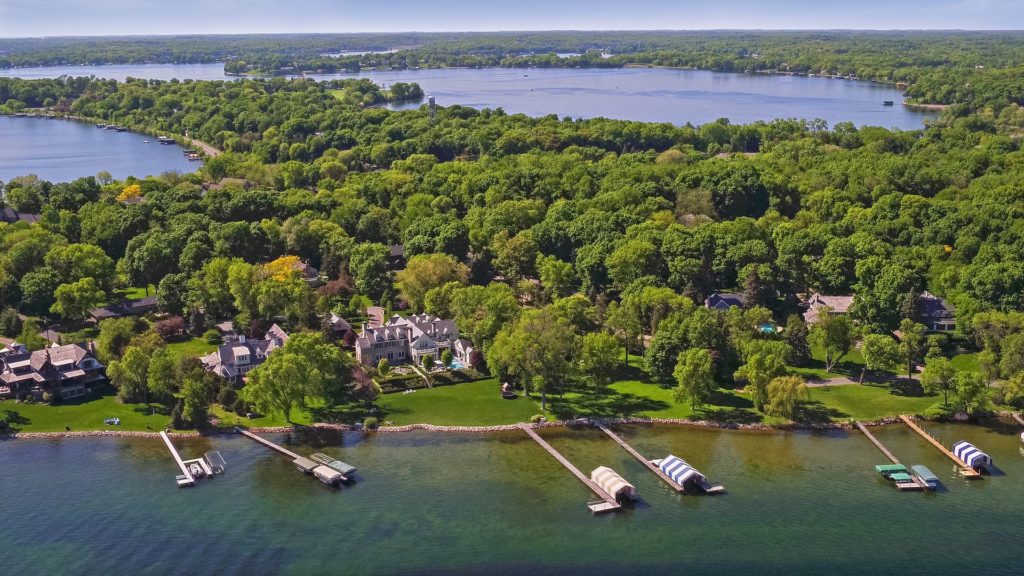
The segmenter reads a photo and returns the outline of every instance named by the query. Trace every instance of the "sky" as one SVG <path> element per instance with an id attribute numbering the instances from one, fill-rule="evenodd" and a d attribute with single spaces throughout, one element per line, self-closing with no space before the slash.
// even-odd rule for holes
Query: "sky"
<path id="1" fill-rule="evenodd" d="M 514 2 L 475 0 L 0 0 L 0 37 L 83 35 L 135 35 L 205 33 L 371 32 L 408 31 L 723 29 L 941 29 L 1024 30 L 1024 0 L 518 0 Z"/>

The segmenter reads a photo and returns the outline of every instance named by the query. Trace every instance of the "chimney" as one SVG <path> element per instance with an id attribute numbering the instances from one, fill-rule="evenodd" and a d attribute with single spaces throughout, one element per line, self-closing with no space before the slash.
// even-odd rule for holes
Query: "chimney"
<path id="1" fill-rule="evenodd" d="M 239 343 L 244 344 L 246 341 L 246 337 L 244 334 L 240 334 L 242 335 L 239 335 Z"/>

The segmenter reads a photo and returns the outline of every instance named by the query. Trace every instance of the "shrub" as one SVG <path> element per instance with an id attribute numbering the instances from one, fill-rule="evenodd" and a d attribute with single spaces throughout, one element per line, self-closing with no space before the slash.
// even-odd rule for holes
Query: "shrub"
<path id="1" fill-rule="evenodd" d="M 203 333 L 203 338 L 207 343 L 211 344 L 218 345 L 222 343 L 221 334 L 215 329 L 210 329 Z"/>
<path id="2" fill-rule="evenodd" d="M 448 349 L 444 349 L 441 354 L 441 362 L 446 368 L 451 366 L 452 362 L 454 358 L 452 352 Z"/>
<path id="3" fill-rule="evenodd" d="M 363 423 L 363 427 L 370 430 L 378 428 L 379 423 L 378 419 L 375 417 L 366 417 Z"/>
<path id="4" fill-rule="evenodd" d="M 533 423 L 537 423 L 541 422 L 545 420 L 545 416 L 544 416 L 540 414 L 536 414 L 530 417 L 530 422 Z"/>
<path id="5" fill-rule="evenodd" d="M 178 316 L 172 316 L 172 317 L 156 322 L 154 326 L 156 331 L 164 341 L 166 341 L 180 334 L 184 331 L 184 321 L 182 317 Z"/>
<path id="6" fill-rule="evenodd" d="M 219 391 L 217 400 L 219 404 L 229 410 L 238 400 L 236 391 L 232 385 L 226 384 Z"/>
<path id="7" fill-rule="evenodd" d="M 241 398 L 236 399 L 231 408 L 232 411 L 239 415 L 244 415 L 246 411 L 245 408 L 245 403 Z"/>
<path id="8" fill-rule="evenodd" d="M 56 398 L 54 394 L 50 392 L 43 392 L 42 397 L 42 401 L 47 404 L 50 404 L 54 402 Z"/>
<path id="9" fill-rule="evenodd" d="M 182 403 L 179 401 L 173 409 L 171 413 L 170 424 L 173 429 L 186 429 L 186 423 L 182 415 Z"/>
<path id="10" fill-rule="evenodd" d="M 22 329 L 22 321 L 15 310 L 11 308 L 5 308 L 0 314 L 0 334 L 7 337 L 13 338 L 19 335 Z"/>
<path id="11" fill-rule="evenodd" d="M 7 420 L 5 419 L 0 419 L 0 433 L 5 432 L 9 429 L 9 424 Z"/>

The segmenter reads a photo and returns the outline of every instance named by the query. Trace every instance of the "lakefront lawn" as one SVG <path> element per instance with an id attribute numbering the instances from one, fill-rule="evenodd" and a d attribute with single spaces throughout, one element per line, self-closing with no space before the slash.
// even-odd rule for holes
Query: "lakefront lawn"
<path id="1" fill-rule="evenodd" d="M 83 397 L 73 399 L 54 405 L 35 403 L 19 403 L 12 400 L 0 401 L 0 418 L 6 418 L 12 431 L 29 432 L 62 432 L 69 428 L 72 432 L 81 431 L 106 430 L 157 431 L 165 428 L 170 423 L 167 408 L 157 404 L 125 404 L 118 402 L 112 388 L 103 388 Z M 120 418 L 120 426 L 104 424 L 105 418 Z"/>

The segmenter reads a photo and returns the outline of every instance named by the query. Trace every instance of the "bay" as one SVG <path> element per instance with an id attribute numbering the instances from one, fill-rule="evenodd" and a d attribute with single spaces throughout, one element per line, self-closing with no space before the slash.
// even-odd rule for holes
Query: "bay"
<path id="1" fill-rule="evenodd" d="M 902 425 L 875 429 L 879 439 L 908 464 L 925 464 L 944 480 L 944 490 L 933 494 L 898 492 L 872 470 L 884 457 L 857 432 L 753 432 L 634 426 L 621 428 L 621 434 L 649 458 L 676 453 L 727 487 L 728 494 L 715 497 L 677 495 L 598 430 L 543 429 L 542 435 L 585 473 L 599 465 L 611 466 L 636 485 L 642 502 L 619 513 L 593 517 L 584 506 L 590 493 L 524 434 L 361 433 L 267 434 L 299 453 L 326 452 L 359 467 L 355 483 L 336 491 L 300 474 L 286 458 L 244 437 L 227 435 L 174 441 L 186 458 L 219 449 L 228 462 L 227 473 L 188 490 L 175 487 L 176 468 L 159 439 L 80 438 L 63 440 L 20 440 L 0 444 L 5 532 L 0 548 L 6 572 L 60 574 L 132 573 L 141 574 L 578 574 L 587 572 L 665 574 L 857 574 L 889 572 L 886 567 L 917 574 L 1019 574 L 1017 526 L 1024 522 L 1024 462 L 1017 428 L 1007 425 L 975 426 L 924 424 L 947 445 L 964 438 L 992 454 L 1000 472 L 977 482 L 960 479 L 940 453 Z"/>

